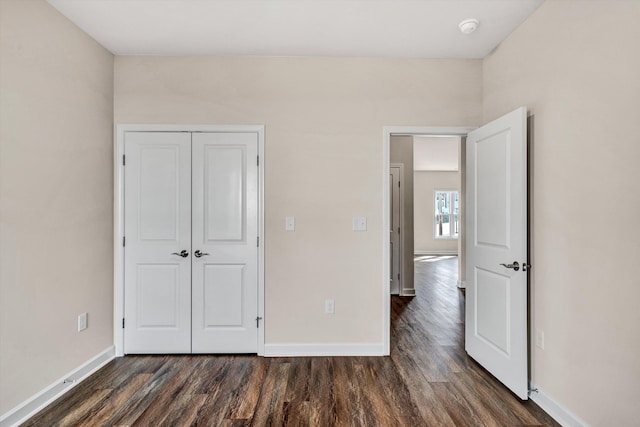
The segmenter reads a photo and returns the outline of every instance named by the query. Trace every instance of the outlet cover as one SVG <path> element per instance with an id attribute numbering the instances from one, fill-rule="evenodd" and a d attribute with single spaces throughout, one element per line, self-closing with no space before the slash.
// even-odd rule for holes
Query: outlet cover
<path id="1" fill-rule="evenodd" d="M 293 216 L 287 216 L 285 219 L 285 230 L 288 231 L 295 231 L 295 217 Z"/>
<path id="2" fill-rule="evenodd" d="M 366 231 L 367 229 L 367 218 L 363 216 L 354 216 L 352 222 L 352 227 L 353 231 Z"/>
<path id="3" fill-rule="evenodd" d="M 325 313 L 328 314 L 334 314 L 335 312 L 335 304 L 334 300 L 330 299 L 326 299 L 328 300 L 325 300 Z"/>

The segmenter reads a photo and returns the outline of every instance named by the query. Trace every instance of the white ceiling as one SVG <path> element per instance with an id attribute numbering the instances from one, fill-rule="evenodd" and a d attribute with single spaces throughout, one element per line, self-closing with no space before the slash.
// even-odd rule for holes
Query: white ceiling
<path id="1" fill-rule="evenodd" d="M 49 3 L 114 54 L 123 55 L 233 55 L 446 58 L 482 58 L 488 54 L 534 11 L 544 0 L 217 0 L 48 0 Z M 458 22 L 468 18 L 480 19 L 480 26 L 474 34 L 464 35 L 458 31 Z"/>
<path id="2" fill-rule="evenodd" d="M 414 171 L 458 171 L 458 153 L 460 137 L 424 137 L 416 136 L 413 138 L 414 156 Z"/>

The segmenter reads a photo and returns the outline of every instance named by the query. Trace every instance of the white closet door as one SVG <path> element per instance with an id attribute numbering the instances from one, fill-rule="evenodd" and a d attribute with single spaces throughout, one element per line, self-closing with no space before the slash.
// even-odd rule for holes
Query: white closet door
<path id="1" fill-rule="evenodd" d="M 125 181 L 125 316 L 124 345 L 125 353 L 187 353 L 191 351 L 191 178 L 190 170 L 191 156 L 191 133 L 127 132 L 125 136 L 126 165 L 124 169 Z M 177 255 L 183 251 L 186 256 Z"/>
<path id="2" fill-rule="evenodd" d="M 257 284 L 258 190 L 257 153 L 258 135 L 254 133 L 194 133 L 192 170 L 193 178 L 192 235 L 193 261 L 192 352 L 197 353 L 257 353 Z"/>

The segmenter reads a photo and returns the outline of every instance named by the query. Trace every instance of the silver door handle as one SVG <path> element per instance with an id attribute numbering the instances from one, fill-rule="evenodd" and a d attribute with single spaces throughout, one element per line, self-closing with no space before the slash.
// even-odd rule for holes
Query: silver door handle
<path id="1" fill-rule="evenodd" d="M 520 268 L 520 266 L 518 262 L 516 261 L 514 261 L 513 264 L 506 264 L 502 263 L 499 265 L 506 267 L 506 268 L 510 268 L 516 271 L 518 271 Z"/>
<path id="2" fill-rule="evenodd" d="M 195 257 L 198 258 L 199 258 L 206 255 L 210 255 L 209 253 L 201 252 L 200 250 L 196 250 L 194 253 Z"/>
<path id="3" fill-rule="evenodd" d="M 174 252 L 171 254 L 173 255 L 182 256 L 180 257 L 186 258 L 189 254 L 187 250 L 182 250 L 180 253 Z"/>

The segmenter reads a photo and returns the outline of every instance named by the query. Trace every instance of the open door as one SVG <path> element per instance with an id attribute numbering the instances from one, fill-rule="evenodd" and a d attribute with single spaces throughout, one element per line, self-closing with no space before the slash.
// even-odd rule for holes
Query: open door
<path id="1" fill-rule="evenodd" d="M 528 375 L 527 276 L 528 267 L 527 238 L 527 153 L 526 129 L 527 109 L 522 107 L 468 134 L 466 146 L 466 191 L 467 273 L 465 346 L 467 353 L 522 399 L 528 399 Z"/>

